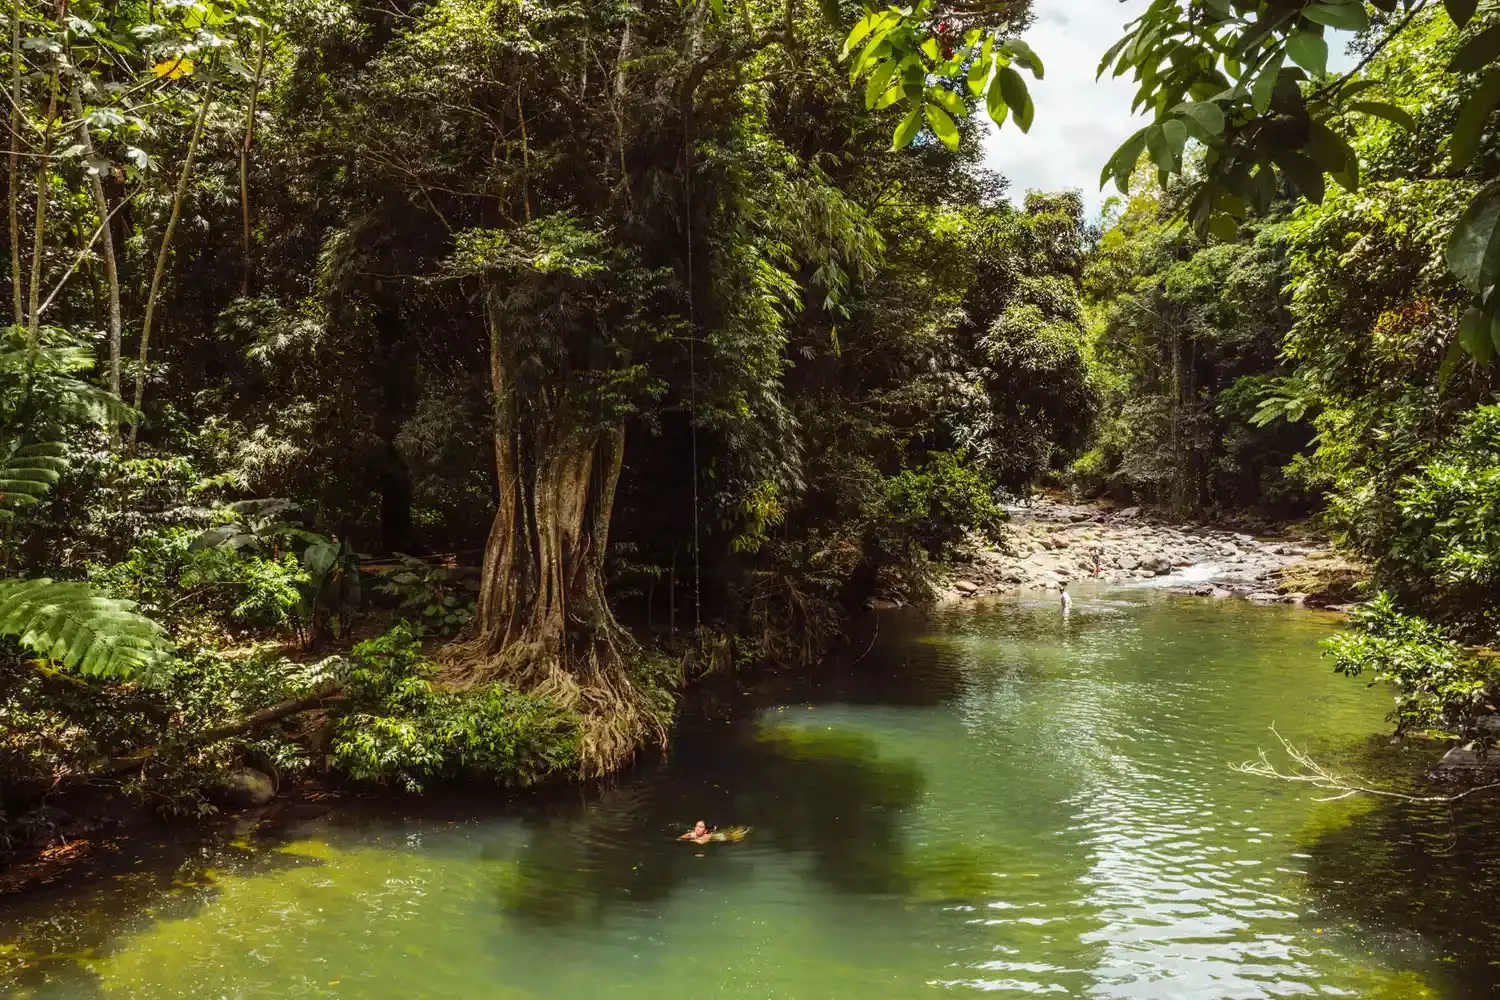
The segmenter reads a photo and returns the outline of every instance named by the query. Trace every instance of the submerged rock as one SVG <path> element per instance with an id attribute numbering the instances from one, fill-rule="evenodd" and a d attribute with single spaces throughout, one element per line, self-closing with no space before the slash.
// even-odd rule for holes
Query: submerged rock
<path id="1" fill-rule="evenodd" d="M 233 809 L 251 808 L 267 804 L 276 797 L 276 787 L 271 777 L 254 768 L 240 767 L 231 771 L 221 779 L 212 791 L 211 797 L 226 807 Z"/>
<path id="2" fill-rule="evenodd" d="M 1431 779 L 1437 781 L 1464 784 L 1485 784 L 1500 781 L 1500 753 L 1483 751 L 1474 743 L 1451 748 L 1428 774 Z"/>

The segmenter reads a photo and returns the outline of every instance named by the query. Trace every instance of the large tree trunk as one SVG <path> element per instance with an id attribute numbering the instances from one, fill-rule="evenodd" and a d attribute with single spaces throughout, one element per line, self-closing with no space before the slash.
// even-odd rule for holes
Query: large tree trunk
<path id="1" fill-rule="evenodd" d="M 631 678 L 628 659 L 641 653 L 631 636 L 616 622 L 607 603 L 602 572 L 611 514 L 623 460 L 624 430 L 620 426 L 597 431 L 581 429 L 565 395 L 544 407 L 521 400 L 504 348 L 498 306 L 489 309 L 498 507 L 486 546 L 474 637 L 447 652 L 448 678 L 464 685 L 503 679 L 523 690 L 547 694 L 580 713 L 584 721 L 583 772 L 603 774 L 625 763 L 645 740 L 665 740 L 664 722 L 651 708 L 649 695 Z"/>

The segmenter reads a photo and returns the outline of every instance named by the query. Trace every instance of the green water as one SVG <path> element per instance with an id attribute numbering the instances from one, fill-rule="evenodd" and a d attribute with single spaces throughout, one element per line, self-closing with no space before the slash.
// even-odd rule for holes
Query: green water
<path id="1" fill-rule="evenodd" d="M 1496 816 L 1484 804 L 1435 812 L 1368 800 L 1315 803 L 1316 791 L 1239 775 L 1228 767 L 1274 745 L 1269 725 L 1322 760 L 1385 780 L 1408 780 L 1427 751 L 1388 746 L 1385 693 L 1332 675 L 1316 648 L 1333 624 L 1314 613 L 1157 596 L 1147 590 L 1082 593 L 1066 620 L 1050 600 L 968 606 L 921 619 L 886 618 L 866 657 L 802 690 L 687 722 L 669 758 L 644 765 L 608 787 L 506 803 L 489 794 L 393 810 L 344 806 L 320 816 L 296 811 L 239 838 L 144 841 L 80 883 L 0 903 L 0 990 L 31 997 L 210 998 L 907 998 L 933 994 L 1138 998 L 1492 997 L 1500 980 Z M 692 847 L 673 838 L 695 819 L 752 827 L 745 842 Z"/>

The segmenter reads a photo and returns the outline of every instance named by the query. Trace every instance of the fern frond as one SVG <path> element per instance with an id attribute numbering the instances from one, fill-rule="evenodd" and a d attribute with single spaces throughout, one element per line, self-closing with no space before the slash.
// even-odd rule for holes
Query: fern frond
<path id="1" fill-rule="evenodd" d="M 16 509 L 37 503 L 58 481 L 67 464 L 67 447 L 60 440 L 22 445 L 16 448 L 7 456 L 0 450 L 0 524 L 14 520 Z"/>
<path id="2" fill-rule="evenodd" d="M 150 679 L 168 660 L 171 649 L 164 628 L 135 611 L 135 602 L 99 596 L 87 583 L 39 579 L 0 579 L 0 634 L 12 637 L 41 656 L 91 677 L 119 679 Z"/>

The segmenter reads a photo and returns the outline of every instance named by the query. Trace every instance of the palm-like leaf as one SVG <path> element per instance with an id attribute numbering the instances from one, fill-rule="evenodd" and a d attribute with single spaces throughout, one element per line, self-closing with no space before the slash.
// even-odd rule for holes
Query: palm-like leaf
<path id="1" fill-rule="evenodd" d="M 99 596 L 86 582 L 59 582 L 43 578 L 0 580 L 0 635 L 11 636 L 39 655 L 88 676 L 118 679 L 148 679 L 166 663 L 172 649 L 161 626 L 135 611 L 135 602 Z"/>

